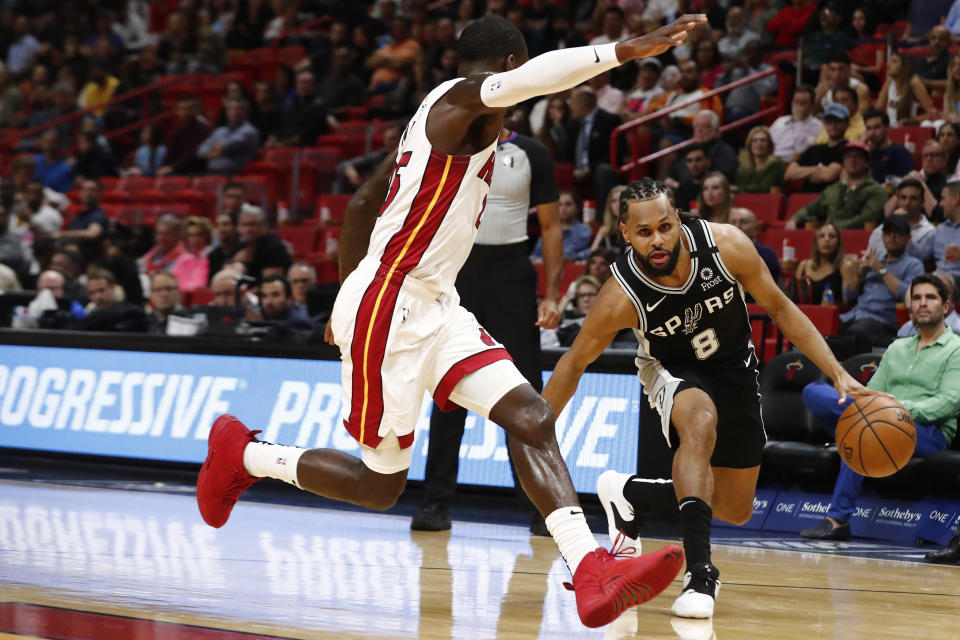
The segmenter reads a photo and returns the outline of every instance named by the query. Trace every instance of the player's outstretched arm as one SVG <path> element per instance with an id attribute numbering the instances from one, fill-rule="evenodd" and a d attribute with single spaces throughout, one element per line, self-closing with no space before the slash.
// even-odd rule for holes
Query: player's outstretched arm
<path id="1" fill-rule="evenodd" d="M 506 108 L 535 97 L 566 90 L 630 60 L 658 55 L 684 42 L 688 32 L 707 19 L 705 14 L 692 14 L 683 16 L 675 21 L 648 34 L 619 43 L 562 49 L 544 53 L 513 69 L 500 73 L 472 75 L 452 88 L 445 97 L 448 103 L 478 114 Z"/>
<path id="2" fill-rule="evenodd" d="M 349 202 L 346 209 L 340 237 L 338 258 L 339 278 L 341 283 L 349 276 L 366 254 L 370 238 L 379 210 L 386 198 L 389 186 L 389 180 L 396 160 L 394 152 L 390 152 L 379 165 L 372 175 L 356 192 Z"/>
<path id="3" fill-rule="evenodd" d="M 866 388 L 849 375 L 835 357 L 824 339 L 810 319 L 787 297 L 775 282 L 752 242 L 742 231 L 730 225 L 722 224 L 711 224 L 723 261 L 744 287 L 767 312 L 789 341 L 795 345 L 833 380 L 842 403 L 848 394 L 857 395 L 888 395 Z"/>
<path id="4" fill-rule="evenodd" d="M 634 307 L 618 284 L 611 278 L 603 286 L 592 308 L 585 318 L 581 329 L 570 348 L 559 360 L 542 394 L 551 405 L 555 413 L 558 417 L 575 392 L 579 381 L 587 366 L 595 360 L 611 342 L 621 329 L 637 326 L 638 319 Z"/>

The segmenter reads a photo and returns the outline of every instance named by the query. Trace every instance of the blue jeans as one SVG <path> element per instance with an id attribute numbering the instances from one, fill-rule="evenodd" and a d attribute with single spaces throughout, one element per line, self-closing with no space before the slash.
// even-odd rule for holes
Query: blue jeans
<path id="1" fill-rule="evenodd" d="M 838 404 L 838 393 L 834 387 L 824 382 L 812 382 L 804 388 L 802 394 L 804 403 L 824 429 L 834 437 L 837 422 L 844 409 L 854 400 L 850 396 L 843 404 Z M 841 467 L 835 486 L 828 516 L 840 522 L 848 522 L 855 511 L 855 502 L 861 491 L 863 478 L 841 460 Z M 936 425 L 916 423 L 917 439 L 914 456 L 925 456 L 946 449 L 947 444 L 942 433 Z"/>

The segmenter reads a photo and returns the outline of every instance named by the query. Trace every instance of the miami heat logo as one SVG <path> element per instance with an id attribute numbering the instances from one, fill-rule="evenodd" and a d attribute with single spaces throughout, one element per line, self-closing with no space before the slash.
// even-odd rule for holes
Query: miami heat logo
<path id="1" fill-rule="evenodd" d="M 864 384 L 868 382 L 870 378 L 876 370 L 877 366 L 876 362 L 872 361 L 860 366 L 859 373 L 859 381 Z"/>
<path id="2" fill-rule="evenodd" d="M 785 370 L 785 376 L 787 380 L 793 380 L 797 372 L 803 369 L 803 362 L 799 360 L 794 362 L 788 363 Z"/>

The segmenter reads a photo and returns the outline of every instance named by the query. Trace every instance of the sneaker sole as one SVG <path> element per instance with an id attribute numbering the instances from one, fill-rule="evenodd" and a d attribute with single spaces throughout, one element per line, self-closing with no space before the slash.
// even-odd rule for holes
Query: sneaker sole
<path id="1" fill-rule="evenodd" d="M 652 554 L 663 554 L 647 567 L 644 577 L 625 579 L 619 576 L 610 580 L 607 584 L 622 580 L 613 599 L 613 615 L 609 617 L 601 615 L 595 617 L 588 614 L 582 621 L 586 627 L 595 628 L 609 624 L 629 608 L 646 603 L 656 597 L 671 585 L 683 566 L 683 551 L 675 545 L 669 545 Z"/>

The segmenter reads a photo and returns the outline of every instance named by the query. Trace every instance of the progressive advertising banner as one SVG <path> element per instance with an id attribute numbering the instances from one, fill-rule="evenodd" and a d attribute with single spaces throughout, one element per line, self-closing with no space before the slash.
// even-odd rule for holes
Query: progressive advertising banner
<path id="1" fill-rule="evenodd" d="M 0 349 L 0 446 L 181 462 L 203 462 L 209 428 L 218 414 L 233 413 L 253 429 L 263 429 L 262 440 L 313 448 L 333 448 L 359 456 L 358 445 L 343 427 L 341 417 L 340 364 L 335 361 L 2 345 Z M 608 469 L 636 472 L 640 386 L 635 375 L 586 373 L 575 395 L 557 421 L 557 437 L 577 491 L 593 493 L 598 475 Z M 459 483 L 489 486 L 512 486 L 503 429 L 471 412 L 460 451 Z M 432 400 L 423 399 L 409 478 L 423 479 Z"/>

